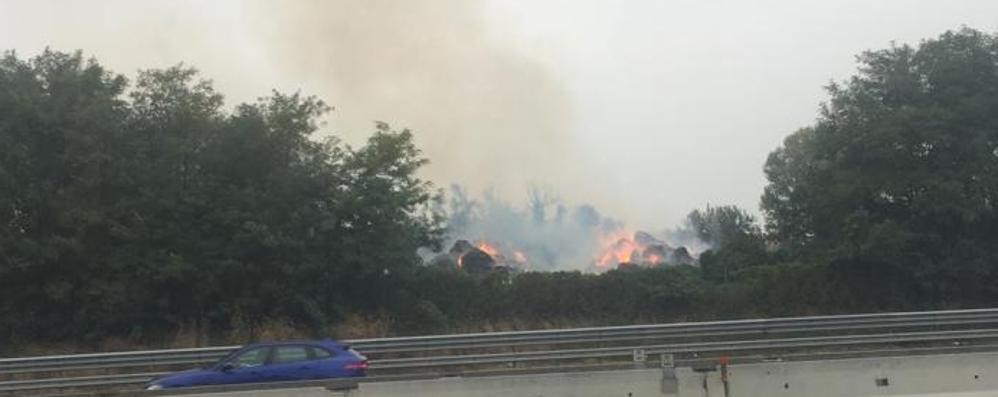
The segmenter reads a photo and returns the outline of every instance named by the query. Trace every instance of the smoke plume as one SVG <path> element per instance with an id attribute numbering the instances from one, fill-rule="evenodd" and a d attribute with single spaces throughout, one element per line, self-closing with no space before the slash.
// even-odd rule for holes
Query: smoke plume
<path id="1" fill-rule="evenodd" d="M 458 0 L 410 1 L 376 0 L 257 2 L 249 14 L 263 49 L 279 70 L 299 77 L 306 92 L 317 94 L 336 108 L 330 120 L 333 131 L 351 143 L 368 134 L 375 119 L 414 130 L 417 143 L 431 161 L 425 176 L 441 184 L 460 183 L 477 191 L 489 187 L 508 197 L 511 192 L 522 192 L 529 183 L 547 183 L 534 175 L 557 175 L 572 151 L 566 134 L 570 117 L 568 96 L 554 75 L 528 54 L 488 29 L 482 8 L 484 3 Z"/>

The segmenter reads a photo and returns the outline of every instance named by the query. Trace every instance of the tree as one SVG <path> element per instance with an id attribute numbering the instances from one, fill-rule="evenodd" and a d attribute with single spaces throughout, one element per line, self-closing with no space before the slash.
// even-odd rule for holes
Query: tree
<path id="1" fill-rule="evenodd" d="M 906 306 L 921 301 L 947 305 L 995 296 L 995 261 L 998 257 L 998 219 L 994 210 L 998 181 L 998 41 L 994 36 L 966 28 L 924 41 L 916 47 L 904 45 L 861 54 L 859 72 L 845 83 L 828 86 L 829 98 L 815 125 L 797 131 L 769 156 L 765 169 L 768 181 L 761 203 L 767 218 L 767 229 L 783 248 L 830 264 L 836 283 L 849 291 L 841 296 L 853 305 Z"/>
<path id="2" fill-rule="evenodd" d="M 713 207 L 709 205 L 703 210 L 696 209 L 687 214 L 687 227 L 692 228 L 700 240 L 714 247 L 718 248 L 749 236 L 759 235 L 760 231 L 755 217 L 744 210 L 733 205 Z"/>
<path id="3" fill-rule="evenodd" d="M 764 240 L 755 217 L 737 206 L 721 206 L 713 207 L 708 205 L 704 210 L 696 209 L 689 213 L 687 217 L 686 227 L 694 232 L 700 240 L 710 245 L 710 249 L 700 254 L 700 266 L 706 278 L 727 281 L 740 270 L 764 263 L 767 258 Z"/>
<path id="4" fill-rule="evenodd" d="M 439 208 L 440 193 L 434 190 L 430 183 L 417 177 L 417 170 L 428 162 L 413 142 L 412 132 L 408 130 L 394 131 L 388 124 L 378 122 L 374 133 L 363 148 L 356 149 L 348 148 L 342 164 L 345 179 L 343 195 L 332 210 L 335 217 L 325 243 L 332 254 L 328 260 L 335 261 L 337 280 L 329 280 L 329 285 L 341 294 L 365 298 L 342 301 L 354 307 L 373 310 L 407 304 L 402 283 L 422 261 L 416 253 L 419 247 L 429 247 L 438 250 L 443 231 L 443 216 L 433 208 Z"/>
<path id="5" fill-rule="evenodd" d="M 115 158 L 128 150 L 127 141 L 122 140 L 127 105 L 120 97 L 126 87 L 126 80 L 105 70 L 93 60 L 85 61 L 80 53 L 67 54 L 47 51 L 29 61 L 19 60 L 13 52 L 6 52 L 0 60 L 0 320 L 8 329 L 0 329 L 0 336 L 13 333 L 14 328 L 26 333 L 52 334 L 50 327 L 63 335 L 66 331 L 64 324 L 91 318 L 105 319 L 111 307 L 126 301 L 119 285 L 99 279 L 93 275 L 111 270 L 114 264 L 100 257 L 105 248 L 120 243 L 118 219 L 113 215 L 116 194 L 130 189 Z"/>

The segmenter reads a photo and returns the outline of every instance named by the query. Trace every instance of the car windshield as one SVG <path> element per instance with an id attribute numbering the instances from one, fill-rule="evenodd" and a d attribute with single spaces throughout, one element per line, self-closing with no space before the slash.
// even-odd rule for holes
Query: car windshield
<path id="1" fill-rule="evenodd" d="M 266 359 L 267 347 L 255 347 L 251 348 L 242 348 L 231 352 L 213 364 L 212 367 L 220 367 L 228 363 L 230 363 L 237 367 L 244 367 L 249 366 L 262 365 Z"/>
<path id="2" fill-rule="evenodd" d="M 269 348 L 263 347 L 258 347 L 260 348 L 251 349 L 239 354 L 233 358 L 232 362 L 237 367 L 253 367 L 263 365 L 266 361 Z"/>
<path id="3" fill-rule="evenodd" d="M 230 361 L 233 357 L 243 351 L 245 349 L 237 349 L 230 352 L 209 366 L 210 367 L 220 367 L 225 363 Z"/>

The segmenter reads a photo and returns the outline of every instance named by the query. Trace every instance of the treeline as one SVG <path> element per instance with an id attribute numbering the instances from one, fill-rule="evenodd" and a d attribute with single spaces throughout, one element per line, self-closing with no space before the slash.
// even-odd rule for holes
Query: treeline
<path id="1" fill-rule="evenodd" d="M 366 145 L 356 148 L 311 136 L 328 107 L 314 98 L 280 94 L 227 111 L 210 84 L 185 67 L 141 72 L 133 84 L 77 54 L 49 52 L 26 61 L 9 52 L 0 62 L 0 341 L 93 341 L 110 335 L 148 341 L 187 326 L 213 338 L 253 329 L 278 318 L 308 334 L 330 333 L 351 314 L 388 320 L 379 332 L 405 334 L 580 324 L 604 324 L 869 311 L 994 306 L 998 288 L 998 38 L 966 28 L 911 46 L 896 46 L 860 55 L 857 75 L 828 87 L 829 97 L 814 124 L 792 134 L 766 161 L 767 184 L 762 198 L 763 226 L 744 210 L 726 205 L 692 211 L 687 227 L 714 248 L 701 254 L 698 265 L 650 269 L 626 268 L 597 275 L 569 272 L 472 275 L 423 265 L 415 250 L 439 244 L 445 225 L 435 189 L 415 175 L 425 162 L 409 133 L 378 124 Z"/>
<path id="2" fill-rule="evenodd" d="M 947 33 L 914 47 L 905 45 L 861 54 L 859 73 L 845 82 L 827 87 L 831 99 L 823 105 L 817 122 L 792 134 L 768 159 L 764 170 L 769 180 L 762 199 L 769 236 L 791 258 L 825 266 L 831 299 L 844 307 L 857 310 L 946 306 L 994 305 L 998 296 L 998 127 L 998 38 L 969 28 Z"/>
<path id="3" fill-rule="evenodd" d="M 846 81 L 828 86 L 829 100 L 821 106 L 817 122 L 790 135 L 768 158 L 764 169 L 768 180 L 760 205 L 765 216 L 765 233 L 736 208 L 716 208 L 690 214 L 693 224 L 713 217 L 707 225 L 723 224 L 716 249 L 704 253 L 700 259 L 703 276 L 733 286 L 753 285 L 749 280 L 767 273 L 783 274 L 808 286 L 806 294 L 782 304 L 808 303 L 813 310 L 846 312 L 992 306 L 998 303 L 998 63 L 998 37 L 966 28 L 921 42 L 918 46 L 897 45 L 858 56 L 859 72 Z M 790 291 L 800 286 L 776 283 L 769 287 Z"/>
<path id="4" fill-rule="evenodd" d="M 312 139 L 319 119 L 330 108 L 315 98 L 275 93 L 254 103 L 223 110 L 223 97 L 191 69 L 182 67 L 143 71 L 133 83 L 81 55 L 48 51 L 28 61 L 6 52 L 0 66 L 0 340 L 93 340 L 112 335 L 138 337 L 167 333 L 183 325 L 208 333 L 256 326 L 266 319 L 279 318 L 309 329 L 320 329 L 350 311 L 396 310 L 398 280 L 420 263 L 415 249 L 436 244 L 441 222 L 428 208 L 436 193 L 414 174 L 426 161 L 412 143 L 412 134 L 379 123 L 364 147 L 352 148 L 334 140 Z"/>

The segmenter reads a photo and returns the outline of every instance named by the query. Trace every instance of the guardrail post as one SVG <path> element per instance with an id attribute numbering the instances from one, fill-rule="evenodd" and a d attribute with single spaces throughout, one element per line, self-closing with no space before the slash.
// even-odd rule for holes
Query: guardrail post
<path id="1" fill-rule="evenodd" d="M 637 348 L 632 350 L 632 358 L 635 368 L 643 368 L 647 359 L 647 355 L 645 350 L 641 348 Z"/>
<path id="2" fill-rule="evenodd" d="M 730 361 L 729 357 L 723 356 L 718 359 L 721 370 L 721 379 L 723 386 L 724 393 L 724 397 L 728 397 L 730 394 L 730 387 L 728 375 L 728 365 Z"/>
<path id="3" fill-rule="evenodd" d="M 675 368 L 675 359 L 674 354 L 664 353 L 660 355 L 660 359 L 661 367 L 666 368 Z"/>
<path id="4" fill-rule="evenodd" d="M 662 372 L 661 385 L 661 393 L 668 395 L 678 395 L 678 381 L 675 368 L 675 359 L 673 354 L 661 354 L 660 356 Z"/>

